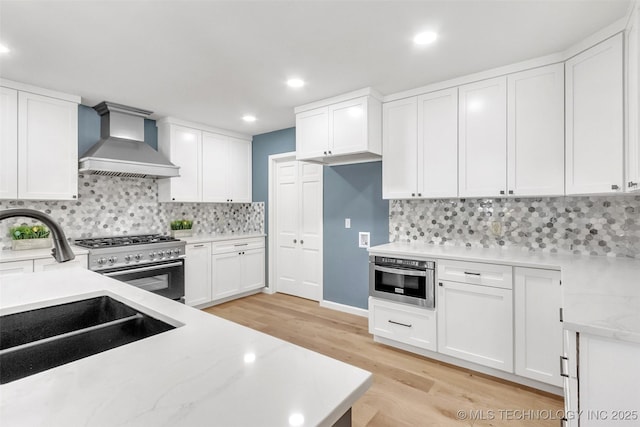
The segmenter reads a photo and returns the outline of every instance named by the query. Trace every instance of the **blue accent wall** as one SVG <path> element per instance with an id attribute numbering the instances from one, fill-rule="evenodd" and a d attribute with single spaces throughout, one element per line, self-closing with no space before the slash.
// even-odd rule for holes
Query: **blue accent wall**
<path id="1" fill-rule="evenodd" d="M 324 228 L 323 274 L 324 290 L 323 299 L 329 301 L 364 309 L 368 309 L 368 250 L 358 247 L 358 232 L 370 232 L 370 242 L 371 246 L 387 243 L 389 234 L 389 201 L 382 199 L 382 162 L 371 162 L 343 166 L 324 167 L 324 206 L 323 210 Z M 351 218 L 351 229 L 345 229 L 345 218 Z"/>
<path id="2" fill-rule="evenodd" d="M 100 139 L 100 115 L 91 107 L 83 105 L 78 105 L 78 155 L 81 156 Z M 157 150 L 157 146 L 158 132 L 155 120 L 144 119 L 144 134 L 145 142 L 152 147 Z"/>

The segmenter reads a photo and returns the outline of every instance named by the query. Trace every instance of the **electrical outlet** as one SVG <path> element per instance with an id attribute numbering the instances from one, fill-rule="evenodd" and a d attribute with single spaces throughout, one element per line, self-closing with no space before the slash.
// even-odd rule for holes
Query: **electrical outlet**
<path id="1" fill-rule="evenodd" d="M 502 226 L 501 222 L 495 221 L 491 223 L 491 230 L 495 236 L 501 236 L 502 234 Z"/>
<path id="2" fill-rule="evenodd" d="M 351 227 L 351 222 L 350 218 L 345 218 L 345 227 L 346 229 L 350 229 Z"/>
<path id="3" fill-rule="evenodd" d="M 369 248 L 370 246 L 370 232 L 359 232 L 359 247 L 362 248 Z"/>

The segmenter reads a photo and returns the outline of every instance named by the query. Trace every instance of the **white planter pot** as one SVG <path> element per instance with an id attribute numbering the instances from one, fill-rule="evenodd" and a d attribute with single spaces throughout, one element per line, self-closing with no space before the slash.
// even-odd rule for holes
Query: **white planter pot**
<path id="1" fill-rule="evenodd" d="M 29 239 L 12 240 L 12 250 L 28 250 L 37 249 L 50 248 L 53 246 L 51 237 L 47 237 L 49 238 Z"/>
<path id="2" fill-rule="evenodd" d="M 171 236 L 175 238 L 191 237 L 193 234 L 193 230 L 191 229 L 187 229 L 183 230 L 171 230 Z"/>

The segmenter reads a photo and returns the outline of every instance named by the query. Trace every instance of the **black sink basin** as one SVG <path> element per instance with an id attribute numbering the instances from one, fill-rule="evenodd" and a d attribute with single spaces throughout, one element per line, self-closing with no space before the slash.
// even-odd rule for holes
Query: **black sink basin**
<path id="1" fill-rule="evenodd" d="M 176 328 L 171 325 L 145 314 L 107 296 L 94 298 L 7 315 L 0 317 L 0 385 L 74 361 Z"/>

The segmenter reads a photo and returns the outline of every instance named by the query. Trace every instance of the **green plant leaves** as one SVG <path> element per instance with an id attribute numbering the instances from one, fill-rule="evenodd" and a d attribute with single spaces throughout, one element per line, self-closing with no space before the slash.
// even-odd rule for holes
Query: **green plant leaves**
<path id="1" fill-rule="evenodd" d="M 48 238 L 50 234 L 50 230 L 41 224 L 28 226 L 28 225 L 15 226 L 10 228 L 10 233 L 12 240 L 33 239 Z"/>

